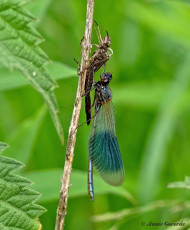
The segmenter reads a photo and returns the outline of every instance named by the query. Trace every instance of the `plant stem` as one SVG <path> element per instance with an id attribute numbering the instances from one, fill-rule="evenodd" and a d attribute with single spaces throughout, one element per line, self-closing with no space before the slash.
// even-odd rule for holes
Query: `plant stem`
<path id="1" fill-rule="evenodd" d="M 57 211 L 56 223 L 55 230 L 62 230 L 64 226 L 64 222 L 66 214 L 67 205 L 69 188 L 70 186 L 70 178 L 72 169 L 72 165 L 74 154 L 74 150 L 75 146 L 77 129 L 78 125 L 81 108 L 82 102 L 82 98 L 81 96 L 84 90 L 84 86 L 86 77 L 86 71 L 90 52 L 91 48 L 91 37 L 93 21 L 94 4 L 94 0 L 88 0 L 87 5 L 86 25 L 84 38 L 82 44 L 81 43 L 82 52 L 82 56 L 78 86 L 77 91 L 74 108 L 71 122 L 69 130 L 66 152 L 64 170 L 63 175 L 61 181 L 61 186 L 59 203 Z"/>

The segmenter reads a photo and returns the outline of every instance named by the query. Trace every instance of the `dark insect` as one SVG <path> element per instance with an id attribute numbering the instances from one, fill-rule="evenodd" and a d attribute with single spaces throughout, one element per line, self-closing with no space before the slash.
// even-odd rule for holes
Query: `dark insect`
<path id="1" fill-rule="evenodd" d="M 101 80 L 94 84 L 95 92 L 94 104 L 95 106 L 95 117 L 91 129 L 89 143 L 89 159 L 88 182 L 88 192 L 91 199 L 94 200 L 93 177 L 93 164 L 97 170 L 106 183 L 115 186 L 119 186 L 124 182 L 125 176 L 125 172 L 124 168 L 116 135 L 115 122 L 114 110 L 112 102 L 112 95 L 108 85 L 112 77 L 112 73 L 103 73 L 101 76 Z"/>
<path id="2" fill-rule="evenodd" d="M 110 47 L 111 41 L 111 39 L 107 31 L 107 34 L 102 40 L 100 32 L 98 25 L 97 26 L 97 32 L 99 40 L 99 45 L 95 45 L 98 49 L 94 51 L 94 52 L 89 60 L 89 63 L 87 69 L 85 85 L 85 109 L 86 113 L 87 125 L 89 125 L 91 120 L 91 104 L 90 91 L 91 91 L 94 80 L 94 74 L 108 61 L 113 53 L 113 52 Z"/>

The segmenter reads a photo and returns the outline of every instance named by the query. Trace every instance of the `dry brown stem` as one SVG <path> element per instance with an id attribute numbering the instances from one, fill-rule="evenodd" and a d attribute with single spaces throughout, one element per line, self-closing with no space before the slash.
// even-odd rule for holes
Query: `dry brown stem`
<path id="1" fill-rule="evenodd" d="M 64 222 L 66 214 L 67 205 L 69 189 L 70 185 L 70 178 L 72 169 L 72 165 L 74 154 L 74 150 L 75 146 L 77 129 L 78 125 L 81 108 L 82 102 L 82 98 L 81 96 L 84 90 L 84 87 L 86 75 L 86 70 L 88 62 L 90 52 L 91 48 L 91 37 L 93 21 L 94 4 L 94 0 L 88 0 L 87 5 L 86 25 L 84 37 L 83 41 L 81 45 L 82 49 L 82 58 L 81 63 L 79 80 L 76 97 L 73 113 L 71 122 L 69 130 L 69 134 L 67 144 L 64 169 L 63 175 L 61 181 L 61 186 L 59 203 L 57 211 L 57 214 L 55 230 L 62 230 L 64 226 Z"/>

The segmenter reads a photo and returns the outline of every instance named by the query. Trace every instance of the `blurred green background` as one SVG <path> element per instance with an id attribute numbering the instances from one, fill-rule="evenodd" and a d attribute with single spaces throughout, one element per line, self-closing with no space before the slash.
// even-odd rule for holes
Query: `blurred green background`
<path id="1" fill-rule="evenodd" d="M 108 29 L 112 42 L 111 47 L 114 52 L 105 69 L 113 74 L 113 79 L 110 85 L 113 95 L 113 100 L 115 111 L 117 136 L 126 172 L 126 179 L 122 187 L 116 188 L 106 185 L 95 171 L 95 203 L 91 202 L 87 194 L 88 139 L 90 128 L 84 125 L 78 129 L 73 167 L 73 171 L 65 226 L 66 230 L 82 229 L 86 230 L 121 229 L 145 229 L 140 222 L 178 222 L 185 219 L 186 227 L 181 229 L 188 229 L 190 210 L 189 197 L 189 191 L 184 189 L 170 189 L 166 187 L 169 182 L 182 181 L 189 175 L 190 156 L 190 61 L 190 5 L 188 1 L 154 1 L 122 0 L 118 1 L 104 0 L 95 0 L 94 19 L 98 22 L 103 37 Z M 0 116 L 0 133 L 1 141 L 8 143 L 10 147 L 4 154 L 26 163 L 23 174 L 33 180 L 35 185 L 30 188 L 40 191 L 42 195 L 40 203 L 49 210 L 40 219 L 45 230 L 54 229 L 56 212 L 60 187 L 60 180 L 63 169 L 66 145 L 62 146 L 40 94 L 36 91 L 26 82 L 23 86 L 1 87 L 0 96 L 1 111 Z M 52 77 L 56 76 L 59 87 L 55 91 L 59 106 L 61 119 L 66 141 L 73 108 L 78 80 L 77 74 L 77 66 L 73 59 L 81 60 L 80 41 L 84 33 L 86 12 L 86 1 L 38 0 L 32 0 L 24 5 L 38 20 L 34 25 L 43 36 L 45 40 L 41 47 L 48 55 L 52 61 L 48 67 Z M 16 72 L 11 72 L 0 66 L 0 77 L 5 76 L 11 80 L 24 78 Z M 112 212 L 116 214 L 102 217 L 101 221 L 93 216 Z M 85 122 L 84 103 L 80 118 L 80 123 Z M 98 43 L 95 30 L 93 30 L 92 43 Z M 155 227 L 151 226 L 146 229 L 165 229 L 169 226 Z M 95 80 L 99 80 L 99 71 L 96 75 Z"/>

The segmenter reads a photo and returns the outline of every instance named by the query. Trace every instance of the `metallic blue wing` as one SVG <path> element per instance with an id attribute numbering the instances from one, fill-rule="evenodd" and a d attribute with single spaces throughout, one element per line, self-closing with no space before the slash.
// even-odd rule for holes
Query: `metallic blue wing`
<path id="1" fill-rule="evenodd" d="M 94 119 L 91 130 L 89 142 L 89 155 L 92 162 L 95 167 L 99 173 L 106 182 L 111 185 L 117 186 L 121 185 L 124 181 L 125 177 L 125 173 L 123 165 L 119 147 L 118 142 L 116 137 L 115 124 L 115 119 L 113 106 L 111 100 L 102 105 Z"/>

